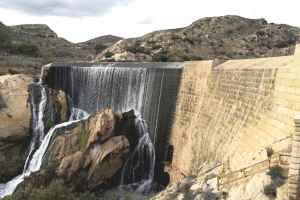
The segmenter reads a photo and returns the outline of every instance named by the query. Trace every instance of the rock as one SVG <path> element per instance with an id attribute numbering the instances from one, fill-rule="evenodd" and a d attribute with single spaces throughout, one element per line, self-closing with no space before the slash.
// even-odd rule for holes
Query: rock
<path id="1" fill-rule="evenodd" d="M 33 83 L 33 78 L 25 75 L 6 75 L 4 76 L 0 76 L 0 96 L 0 183 L 6 181 L 15 176 L 18 171 L 21 170 L 23 160 L 23 156 L 24 152 L 22 149 L 27 143 L 27 139 L 31 135 L 29 135 L 31 112 L 31 105 L 27 101 L 29 94 L 27 90 L 29 84 Z"/>
<path id="2" fill-rule="evenodd" d="M 60 177 L 64 177 L 65 182 L 70 184 L 75 187 L 81 185 L 85 177 L 90 164 L 91 164 L 91 160 L 90 155 L 85 153 L 81 151 L 77 151 L 77 152 L 68 156 L 63 158 L 59 167 L 58 172 L 58 176 Z"/>
<path id="3" fill-rule="evenodd" d="M 49 157 L 48 160 L 49 163 L 56 160 L 60 160 L 59 161 L 66 157 L 75 153 L 78 151 L 79 151 L 78 143 L 78 139 L 76 131 L 73 132 L 73 133 L 61 135 L 62 136 L 57 137 L 55 144 L 53 147 L 53 148 Z"/>
<path id="4" fill-rule="evenodd" d="M 68 109 L 67 98 L 65 92 L 64 92 L 61 90 L 60 90 L 57 96 L 59 103 L 60 101 L 61 107 L 60 112 L 61 118 L 61 122 L 64 122 L 68 120 L 67 118 L 68 114 Z"/>
<path id="5" fill-rule="evenodd" d="M 101 110 L 95 117 L 91 118 L 88 119 L 89 126 L 88 130 L 90 130 L 90 136 L 87 143 L 87 148 L 91 148 L 94 143 L 97 142 L 101 143 L 114 135 L 115 127 L 117 120 L 116 114 L 111 110 L 109 109 L 104 109 L 106 110 Z"/>
<path id="6" fill-rule="evenodd" d="M 114 175 L 123 165 L 123 163 L 127 157 L 130 149 L 129 143 L 126 137 L 124 136 L 116 136 L 118 137 L 113 137 L 108 140 L 103 144 L 101 146 L 102 151 L 101 152 L 98 157 L 93 163 L 88 173 L 86 180 L 88 183 L 88 187 L 90 190 L 102 184 L 105 180 L 110 178 L 114 176 Z"/>

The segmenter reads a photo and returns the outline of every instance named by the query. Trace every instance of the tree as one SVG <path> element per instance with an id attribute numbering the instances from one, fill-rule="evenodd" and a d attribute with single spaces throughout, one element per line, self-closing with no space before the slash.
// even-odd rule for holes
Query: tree
<path id="1" fill-rule="evenodd" d="M 10 35 L 8 35 L 1 30 L 0 31 L 0 51 L 9 52 L 11 50 L 12 46 L 12 42 L 9 36 Z"/>
<path id="2" fill-rule="evenodd" d="M 21 43 L 17 44 L 14 44 L 12 50 L 13 53 L 19 56 L 20 54 L 22 55 L 36 57 L 38 54 L 39 49 L 37 45 L 33 44 Z"/>
<path id="3" fill-rule="evenodd" d="M 112 52 L 107 51 L 105 54 L 105 58 L 109 58 L 114 55 Z"/>
<path id="4" fill-rule="evenodd" d="M 96 53 L 97 54 L 101 53 L 103 50 L 107 48 L 107 46 L 102 44 L 103 43 L 101 43 L 97 44 L 94 48 L 94 49 Z"/>

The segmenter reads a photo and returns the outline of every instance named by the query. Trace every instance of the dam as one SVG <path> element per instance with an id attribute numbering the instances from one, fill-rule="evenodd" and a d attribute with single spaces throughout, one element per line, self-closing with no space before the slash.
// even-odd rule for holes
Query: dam
<path id="1" fill-rule="evenodd" d="M 54 63 L 50 66 L 44 68 L 43 83 L 55 88 L 60 88 L 68 93 L 78 107 L 91 113 L 103 108 L 111 108 L 118 112 L 131 108 L 139 110 L 149 127 L 149 131 L 159 160 L 169 162 L 163 168 L 169 175 L 172 183 L 190 175 L 198 175 L 200 165 L 207 161 L 217 161 L 222 162 L 224 158 L 230 157 L 231 170 L 239 169 L 250 156 L 278 141 L 291 137 L 294 129 L 294 118 L 300 110 L 300 46 L 296 45 L 295 55 L 270 58 L 261 58 L 244 60 L 212 61 L 193 61 L 182 63 L 91 63 L 87 64 L 77 63 Z"/>

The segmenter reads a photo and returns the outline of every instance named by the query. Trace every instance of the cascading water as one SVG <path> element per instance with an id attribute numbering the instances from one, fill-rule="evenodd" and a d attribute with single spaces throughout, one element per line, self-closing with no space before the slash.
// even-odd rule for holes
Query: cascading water
<path id="1" fill-rule="evenodd" d="M 136 121 L 135 124 L 138 129 L 139 137 L 139 142 L 127 160 L 123 168 L 121 178 L 120 185 L 123 185 L 136 182 L 143 180 L 147 180 L 152 181 L 154 175 L 155 155 L 155 151 L 149 135 L 148 128 L 146 122 L 142 118 L 140 114 L 135 110 Z M 142 174 L 137 174 L 140 172 Z"/>
<path id="2" fill-rule="evenodd" d="M 109 108 L 116 112 L 126 112 L 134 108 L 137 119 L 136 124 L 140 133 L 138 145 L 131 153 L 122 170 L 120 185 L 117 192 L 129 193 L 133 190 L 143 193 L 147 190 L 151 189 L 154 173 L 155 158 L 156 158 L 154 149 L 159 148 L 162 153 L 164 145 L 158 145 L 158 141 L 165 137 L 162 133 L 159 137 L 155 136 L 160 132 L 166 134 L 167 121 L 163 123 L 159 120 L 161 116 L 166 116 L 164 119 L 171 115 L 172 108 L 172 104 L 168 98 L 175 97 L 179 80 L 180 69 L 184 65 L 181 63 L 161 64 L 153 63 L 146 64 L 132 63 L 100 63 L 90 67 L 71 66 L 67 67 L 51 66 L 51 83 L 53 88 L 61 88 L 68 93 L 74 101 L 75 106 L 84 110 L 90 113 L 95 113 L 102 109 Z M 139 182 L 139 183 L 133 187 L 129 184 Z"/>
<path id="3" fill-rule="evenodd" d="M 46 150 L 50 140 L 53 133 L 56 129 L 79 121 L 86 118 L 90 115 L 80 109 L 72 108 L 70 120 L 67 122 L 62 123 L 55 126 L 50 129 L 45 138 L 44 139 L 43 125 L 44 127 L 42 118 L 44 114 L 43 112 L 44 104 L 44 100 L 45 99 L 41 98 L 41 103 L 40 101 L 38 115 L 33 116 L 33 120 L 36 120 L 35 124 L 34 132 L 41 134 L 40 136 L 34 136 L 32 141 L 33 147 L 34 147 L 38 137 L 40 138 L 41 144 L 35 152 L 31 158 L 32 149 L 31 151 L 32 145 L 30 147 L 30 152 L 25 161 L 30 163 L 24 166 L 23 173 L 10 181 L 4 184 L 0 184 L 0 198 L 3 198 L 4 196 L 11 195 L 19 183 L 23 181 L 24 176 L 28 176 L 32 172 L 38 171 L 41 167 L 43 156 Z M 40 91 L 42 91 L 42 98 L 46 93 L 44 88 Z M 38 112 L 34 109 L 35 105 L 33 103 L 33 112 Z M 44 86 L 39 86 L 42 87 Z"/>

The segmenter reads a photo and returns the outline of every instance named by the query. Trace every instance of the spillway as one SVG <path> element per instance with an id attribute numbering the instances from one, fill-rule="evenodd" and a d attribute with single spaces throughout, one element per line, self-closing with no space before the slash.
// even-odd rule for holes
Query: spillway
<path id="1" fill-rule="evenodd" d="M 74 102 L 74 106 L 83 110 L 91 114 L 95 113 L 102 109 L 110 108 L 116 112 L 124 112 L 133 109 L 137 110 L 148 124 L 150 136 L 155 148 L 157 158 L 162 161 L 165 149 L 164 142 L 168 134 L 173 110 L 177 93 L 181 73 L 184 63 L 53 63 L 48 74 L 46 84 L 55 89 L 61 89 L 69 94 Z"/>

